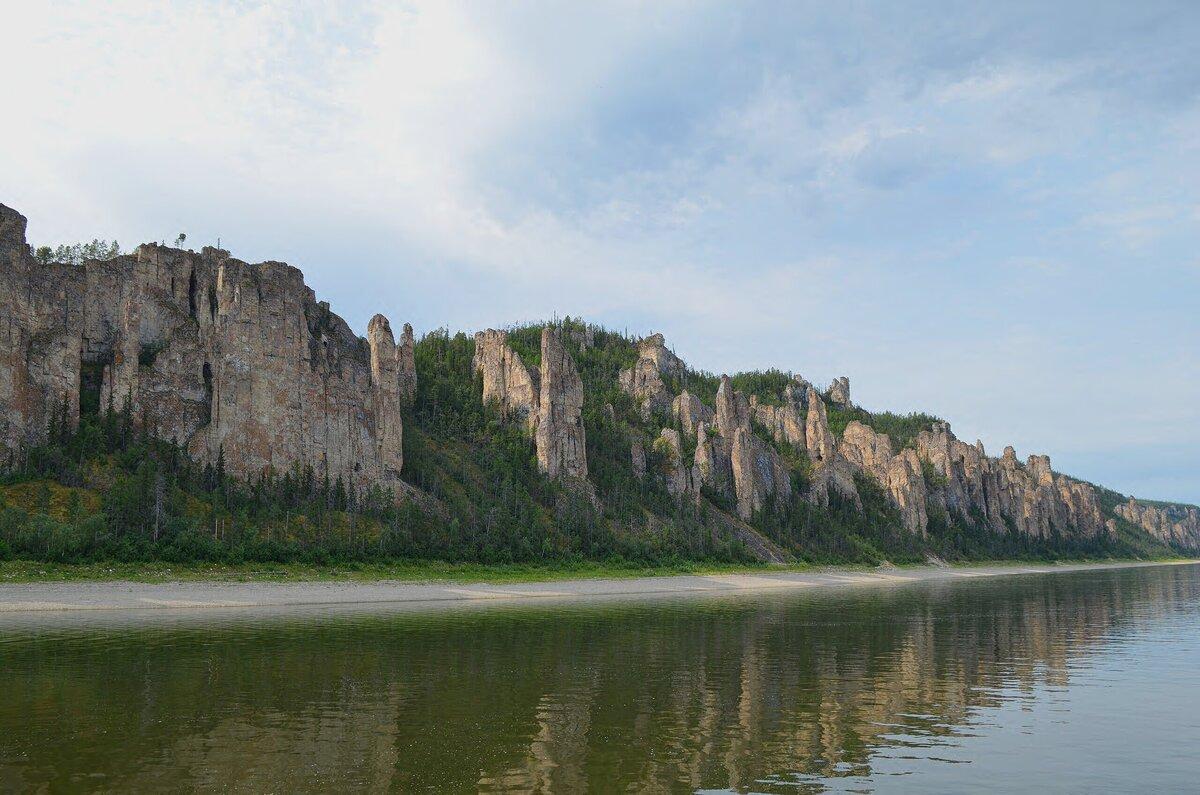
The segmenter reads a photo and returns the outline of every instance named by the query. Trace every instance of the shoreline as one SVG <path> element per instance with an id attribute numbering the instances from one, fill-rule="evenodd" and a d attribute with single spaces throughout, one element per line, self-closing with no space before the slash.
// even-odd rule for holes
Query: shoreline
<path id="1" fill-rule="evenodd" d="M 927 566 L 871 569 L 840 567 L 785 571 L 765 569 L 743 571 L 612 578 L 549 579 L 523 582 L 364 580 L 258 581 L 185 580 L 160 582 L 137 582 L 126 580 L 78 581 L 45 581 L 0 584 L 0 614 L 11 616 L 92 611 L 245 610 L 302 607 L 369 605 L 423 605 L 431 607 L 544 600 L 579 602 L 623 598 L 824 590 L 836 588 L 892 586 L 928 582 L 947 582 L 1018 575 L 1080 572 L 1144 567 L 1199 564 L 1200 560 L 1095 562 L 1091 563 L 1001 563 L 943 567 Z"/>

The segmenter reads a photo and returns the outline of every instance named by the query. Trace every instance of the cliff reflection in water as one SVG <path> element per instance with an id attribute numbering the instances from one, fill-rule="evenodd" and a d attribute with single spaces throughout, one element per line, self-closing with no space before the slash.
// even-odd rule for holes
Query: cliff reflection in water
<path id="1" fill-rule="evenodd" d="M 793 791 L 834 786 L 844 777 L 870 782 L 884 759 L 890 774 L 935 764 L 976 731 L 988 710 L 1054 696 L 1096 655 L 1156 622 L 1195 621 L 1200 581 L 1194 566 L 1044 576 L 819 595 L 773 595 L 747 600 L 351 616 L 102 631 L 4 631 L 0 637 L 0 789 L 79 787 L 130 790 L 170 787 L 288 791 L 303 789 L 651 791 L 721 788 Z"/>

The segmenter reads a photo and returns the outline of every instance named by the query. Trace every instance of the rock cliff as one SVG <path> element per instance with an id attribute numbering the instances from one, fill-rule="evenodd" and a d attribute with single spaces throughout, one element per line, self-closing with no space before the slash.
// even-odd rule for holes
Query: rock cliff
<path id="1" fill-rule="evenodd" d="M 127 412 L 134 424 L 178 444 L 201 464 L 223 460 L 229 473 L 247 480 L 300 467 L 360 490 L 378 486 L 402 492 L 404 412 L 417 398 L 416 344 L 411 326 L 404 324 L 398 339 L 386 316 L 374 315 L 362 339 L 306 286 L 300 271 L 278 261 L 249 264 L 211 246 L 196 252 L 148 244 L 110 260 L 71 265 L 37 262 L 26 242 L 26 219 L 0 204 L 0 466 L 10 464 L 58 423 L 77 424 L 82 406 Z M 998 459 L 954 436 L 949 426 L 924 415 L 876 415 L 852 404 L 848 377 L 835 378 L 824 396 L 805 379 L 768 372 L 737 380 L 750 395 L 734 388 L 734 380 L 688 369 L 657 333 L 635 341 L 574 321 L 542 327 L 539 366 L 531 369 L 513 347 L 508 333 L 491 329 L 475 334 L 473 369 L 482 382 L 482 400 L 527 429 L 539 467 L 549 478 L 582 486 L 592 496 L 584 421 L 584 383 L 568 345 L 606 402 L 592 444 L 610 457 L 593 461 L 596 484 L 656 478 L 685 513 L 684 496 L 749 539 L 764 512 L 780 511 L 797 499 L 828 507 L 832 494 L 890 518 L 896 514 L 872 501 L 874 480 L 895 507 L 904 531 L 921 536 L 947 521 L 1040 539 L 1115 539 L 1118 517 L 1175 548 L 1200 548 L 1200 509 L 1132 500 L 1105 512 L 1096 487 L 1053 471 L 1048 456 L 1032 455 L 1020 462 L 1011 446 Z M 613 388 L 630 395 L 634 408 L 610 395 Z M 807 482 L 807 491 L 793 496 L 793 483 Z M 631 515 L 638 499 L 624 496 Z"/>
<path id="2" fill-rule="evenodd" d="M 844 407 L 848 407 L 852 405 L 850 395 L 850 382 L 848 377 L 843 376 L 835 379 L 830 386 L 828 392 L 830 401 L 835 404 Z"/>
<path id="3" fill-rule="evenodd" d="M 523 422 L 533 437 L 539 469 L 553 479 L 583 481 L 587 479 L 586 436 L 582 420 L 583 386 L 574 361 L 564 346 L 560 328 L 548 326 L 542 329 L 539 371 L 528 368 L 518 353 L 510 347 L 506 332 L 491 329 L 475 334 L 474 370 L 481 376 L 484 403 L 495 401 L 505 416 Z M 632 454 L 634 469 L 644 469 L 645 449 L 637 446 Z M 590 344 L 590 338 L 584 338 L 576 344 Z"/>
<path id="4" fill-rule="evenodd" d="M 851 421 L 844 431 L 839 450 L 849 464 L 874 477 L 887 492 L 900 511 L 904 527 L 911 532 L 925 535 L 928 525 L 926 487 L 919 458 L 915 450 L 908 448 L 894 454 L 890 438 L 857 421 Z"/>
<path id="5" fill-rule="evenodd" d="M 540 469 L 553 479 L 586 480 L 588 471 L 586 457 L 586 438 L 582 421 L 583 385 L 573 360 L 563 345 L 561 333 L 557 328 L 547 327 L 542 330 L 539 410 L 536 434 L 537 459 Z"/>
<path id="6" fill-rule="evenodd" d="M 823 505 L 828 503 L 828 495 L 831 490 L 859 504 L 860 499 L 857 491 L 852 466 L 839 451 L 829 425 L 826 407 L 820 395 L 810 384 L 807 388 L 806 402 L 808 407 L 805 426 L 805 434 L 813 475 L 808 497 L 810 501 Z"/>
<path id="7" fill-rule="evenodd" d="M 518 354 L 509 346 L 506 332 L 490 329 L 475 335 L 474 369 L 482 378 L 484 402 L 496 401 L 505 417 L 522 420 L 532 432 L 537 427 L 540 390 L 537 371 L 530 370 Z"/>
<path id="8" fill-rule="evenodd" d="M 981 442 L 971 446 L 955 438 L 947 424 L 942 424 L 917 436 L 916 450 L 944 482 L 931 492 L 931 500 L 941 508 L 965 517 L 973 513 L 981 516 L 997 533 L 1012 528 L 1025 535 L 1037 538 L 1048 538 L 1054 529 L 1064 533 L 1076 532 L 1086 537 L 1097 537 L 1110 533 L 1112 529 L 1103 517 L 1095 489 L 1088 484 L 1053 473 L 1048 456 L 1031 455 L 1022 466 L 1009 446 L 1000 459 L 987 457 Z"/>
<path id="9" fill-rule="evenodd" d="M 743 394 L 733 389 L 730 379 L 723 375 L 716 397 L 715 425 L 701 420 L 698 424 L 697 444 L 693 467 L 695 487 L 708 486 L 718 492 L 729 494 L 734 498 L 738 515 L 747 518 L 772 504 L 786 504 L 791 495 L 791 483 L 789 471 L 778 452 L 752 432 L 749 402 Z"/>
<path id="10" fill-rule="evenodd" d="M 756 396 L 750 398 L 750 407 L 753 417 L 765 427 L 778 444 L 794 446 L 801 449 L 806 449 L 805 407 L 807 406 L 807 382 L 794 381 L 785 388 L 781 405 L 768 405 L 760 402 Z"/>
<path id="11" fill-rule="evenodd" d="M 1120 517 L 1142 528 L 1160 541 L 1190 549 L 1200 549 L 1200 510 L 1194 506 L 1182 505 L 1159 505 L 1141 502 L 1131 497 L 1127 503 L 1117 505 L 1115 511 Z"/>
<path id="12" fill-rule="evenodd" d="M 642 339 L 638 345 L 638 357 L 634 366 L 619 373 L 619 383 L 622 389 L 632 397 L 638 405 L 644 418 L 648 419 L 656 412 L 664 414 L 671 412 L 673 397 L 664 378 L 676 383 L 681 381 L 685 370 L 683 362 L 666 348 L 663 334 L 654 334 Z"/>
<path id="13" fill-rule="evenodd" d="M 214 462 L 222 455 L 228 472 L 247 479 L 302 466 L 361 490 L 376 485 L 398 489 L 403 456 L 400 405 L 416 382 L 411 356 L 395 345 L 386 318 L 374 319 L 369 341 L 358 337 L 304 283 L 301 271 L 279 262 L 245 263 L 215 247 L 197 252 L 143 244 L 132 254 L 76 266 L 36 263 L 24 239 L 25 218 L 0 205 L 0 327 L 3 339 L 0 369 L 1 444 L 10 452 L 44 439 L 51 413 L 64 406 L 70 423 L 78 420 L 80 395 L 95 390 L 103 406 L 129 410 L 135 424 L 160 437 L 175 440 L 200 462 Z"/>
<path id="14" fill-rule="evenodd" d="M 713 410 L 706 406 L 694 395 L 685 390 L 672 400 L 671 409 L 672 417 L 679 422 L 683 433 L 690 436 L 697 435 L 701 423 L 711 423 L 714 416 Z"/>
<path id="15" fill-rule="evenodd" d="M 654 447 L 663 463 L 665 479 L 668 491 L 672 496 L 680 496 L 692 489 L 691 475 L 683 460 L 683 449 L 680 433 L 674 429 L 663 429 L 659 437 L 655 442 Z"/>

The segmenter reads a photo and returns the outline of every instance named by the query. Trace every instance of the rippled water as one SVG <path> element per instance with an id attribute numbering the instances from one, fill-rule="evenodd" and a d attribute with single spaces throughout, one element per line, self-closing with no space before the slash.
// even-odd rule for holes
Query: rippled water
<path id="1" fill-rule="evenodd" d="M 763 792 L 1196 791 L 1200 784 L 1200 566 L 1169 566 L 849 591 L 578 606 L 498 607 L 430 612 L 322 612 L 219 615 L 198 610 L 0 625 L 0 790 L 473 791 L 759 791 Z"/>

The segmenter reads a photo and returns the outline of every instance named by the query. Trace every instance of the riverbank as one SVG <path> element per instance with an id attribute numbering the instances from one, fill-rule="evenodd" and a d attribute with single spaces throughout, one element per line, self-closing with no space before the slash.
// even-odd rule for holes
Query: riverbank
<path id="1" fill-rule="evenodd" d="M 803 570 L 764 569 L 615 578 L 603 577 L 530 581 L 443 581 L 361 580 L 249 581 L 186 580 L 137 582 L 127 580 L 11 582 L 0 584 L 0 614 L 98 610 L 112 611 L 213 608 L 274 608 L 291 606 L 424 603 L 428 604 L 531 599 L 583 600 L 616 597 L 720 593 L 861 586 L 893 586 L 902 584 L 1030 574 L 1042 574 L 1163 565 L 1191 565 L 1200 562 L 1185 560 L 1165 562 L 1111 562 L 1099 563 L 995 564 L 943 567 L 930 566 L 874 569 L 832 567 Z"/>

